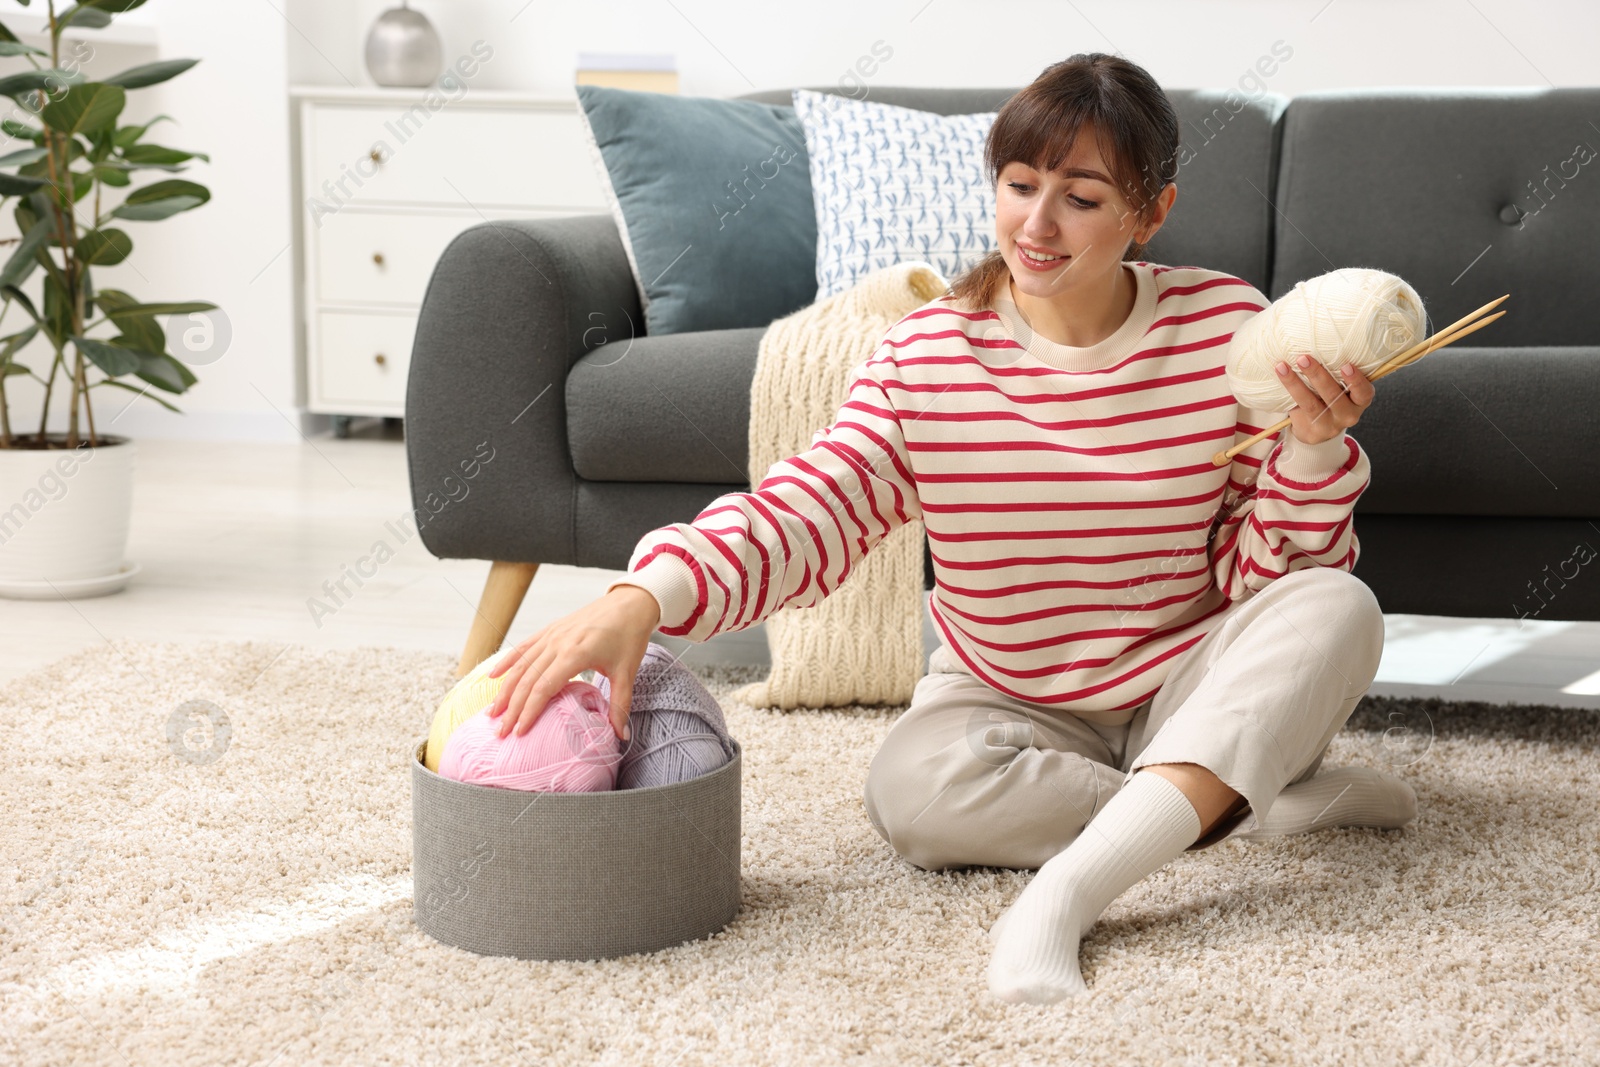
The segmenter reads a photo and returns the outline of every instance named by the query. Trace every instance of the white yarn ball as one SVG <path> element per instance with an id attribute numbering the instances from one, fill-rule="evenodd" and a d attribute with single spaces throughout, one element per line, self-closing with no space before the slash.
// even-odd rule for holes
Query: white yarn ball
<path id="1" fill-rule="evenodd" d="M 1242 407 L 1271 412 L 1286 412 L 1297 404 L 1273 368 L 1279 360 L 1287 361 L 1296 374 L 1304 374 L 1292 361 L 1304 352 L 1320 361 L 1341 382 L 1340 368 L 1352 363 L 1369 375 L 1394 356 L 1426 338 L 1426 315 L 1418 292 L 1397 275 L 1368 268 L 1343 268 L 1299 282 L 1294 288 L 1248 321 L 1232 336 L 1226 359 L 1228 385 Z"/>

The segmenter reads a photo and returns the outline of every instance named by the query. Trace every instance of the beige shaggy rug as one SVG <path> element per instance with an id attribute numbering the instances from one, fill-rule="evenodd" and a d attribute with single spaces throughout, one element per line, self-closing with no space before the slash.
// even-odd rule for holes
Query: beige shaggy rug
<path id="1" fill-rule="evenodd" d="M 1337 829 L 1271 842 L 1232 841 L 1182 856 L 1116 900 L 1085 939 L 1082 960 L 1090 995 L 1047 1007 L 1001 1005 L 985 992 L 986 930 L 1030 875 L 994 869 L 932 874 L 902 863 L 870 829 L 859 796 L 867 764 L 898 708 L 777 713 L 726 703 L 727 692 L 760 677 L 755 667 L 703 673 L 745 750 L 742 910 L 719 935 L 656 953 L 600 962 L 537 962 L 479 956 L 434 942 L 412 924 L 409 753 L 453 679 L 454 652 L 316 651 L 298 645 L 121 641 L 87 650 L 9 685 L 0 702 L 10 746 L 0 784 L 6 862 L 0 918 L 0 1064 L 1024 1064 L 1593 1064 L 1599 1047 L 1600 763 L 1595 712 L 1367 699 L 1328 760 L 1396 767 L 1417 788 L 1420 818 L 1404 831 Z"/>

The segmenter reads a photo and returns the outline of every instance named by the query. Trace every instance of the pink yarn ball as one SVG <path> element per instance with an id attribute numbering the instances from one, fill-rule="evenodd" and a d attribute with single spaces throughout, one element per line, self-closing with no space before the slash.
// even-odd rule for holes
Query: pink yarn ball
<path id="1" fill-rule="evenodd" d="M 609 701 L 594 684 L 573 680 L 557 692 L 525 735 L 497 736 L 503 718 L 489 718 L 486 708 L 467 719 L 448 737 L 439 765 L 439 775 L 453 780 L 502 788 L 547 792 L 586 792 L 614 790 L 622 746 L 609 723 Z"/>

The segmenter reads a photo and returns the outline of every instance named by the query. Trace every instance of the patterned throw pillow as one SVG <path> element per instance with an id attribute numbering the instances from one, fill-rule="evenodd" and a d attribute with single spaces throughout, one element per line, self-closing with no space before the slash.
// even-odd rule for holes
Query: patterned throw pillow
<path id="1" fill-rule="evenodd" d="M 926 261 L 944 277 L 953 278 L 994 247 L 994 190 L 984 171 L 983 149 L 996 112 L 949 116 L 796 88 L 791 95 L 805 135 L 817 225 L 816 276 L 818 301 L 850 288 L 871 272 L 906 261 Z"/>

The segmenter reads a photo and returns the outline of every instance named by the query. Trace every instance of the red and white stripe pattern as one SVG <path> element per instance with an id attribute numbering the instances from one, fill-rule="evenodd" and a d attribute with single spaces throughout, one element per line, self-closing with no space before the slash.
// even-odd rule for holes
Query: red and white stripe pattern
<path id="1" fill-rule="evenodd" d="M 873 545 L 912 517 L 924 521 L 936 572 L 930 611 L 944 641 L 973 674 L 1003 693 L 1104 722 L 1122 723 L 1163 684 L 1169 661 L 1200 640 L 1225 607 L 1291 570 L 1319 566 L 1350 570 L 1359 556 L 1351 509 L 1369 482 L 1369 458 L 1348 434 L 1311 447 L 1291 441 L 1292 428 L 1257 443 L 1220 469 L 1210 457 L 1283 417 L 1239 406 L 1225 382 L 1225 355 L 1232 332 L 1269 303 L 1255 287 L 1224 272 L 1138 263 L 1156 284 L 1155 319 L 1129 352 L 1092 371 L 1068 372 L 1035 356 L 1014 337 L 994 309 L 966 312 L 941 295 L 896 322 L 873 355 L 854 370 L 847 401 L 806 452 L 773 465 L 754 491 L 721 495 L 689 522 L 661 527 L 642 538 L 620 583 L 644 586 L 662 603 L 659 632 L 697 641 L 755 624 L 785 606 L 810 606 L 838 588 Z"/>

